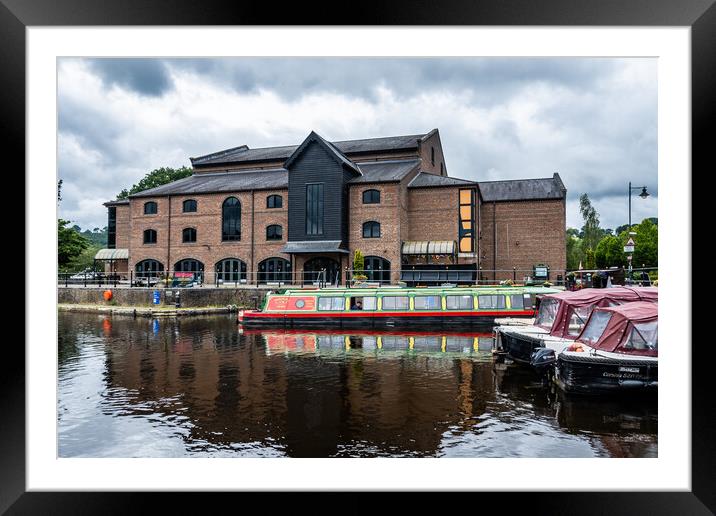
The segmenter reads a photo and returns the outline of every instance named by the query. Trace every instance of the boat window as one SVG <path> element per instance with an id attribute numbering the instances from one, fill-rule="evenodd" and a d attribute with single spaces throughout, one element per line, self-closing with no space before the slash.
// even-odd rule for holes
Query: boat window
<path id="1" fill-rule="evenodd" d="M 363 297 L 363 310 L 375 310 L 377 307 L 377 298 L 372 296 L 368 297 Z"/>
<path id="2" fill-rule="evenodd" d="M 523 310 L 524 308 L 524 300 L 523 296 L 518 294 L 519 295 L 510 295 L 510 301 L 511 307 L 512 309 L 516 309 Z"/>
<path id="3" fill-rule="evenodd" d="M 451 310 L 467 309 L 469 310 L 473 309 L 473 297 L 470 295 L 464 295 L 460 296 L 454 295 L 446 295 L 446 309 Z"/>
<path id="4" fill-rule="evenodd" d="M 408 310 L 409 305 L 409 301 L 407 296 L 386 296 L 382 298 L 382 310 Z"/>
<path id="5" fill-rule="evenodd" d="M 551 298 L 541 300 L 539 311 L 535 323 L 537 325 L 549 328 L 553 325 L 559 305 L 559 300 Z"/>
<path id="6" fill-rule="evenodd" d="M 572 336 L 576 336 L 580 333 L 593 309 L 593 306 L 585 306 L 583 307 L 576 307 L 571 309 L 571 311 L 568 323 L 568 334 Z"/>
<path id="7" fill-rule="evenodd" d="M 376 297 L 365 297 L 361 296 L 359 297 L 350 297 L 350 310 L 376 310 Z"/>
<path id="8" fill-rule="evenodd" d="M 438 310 L 441 308 L 440 297 L 438 296 L 414 296 L 414 308 L 417 310 Z"/>
<path id="9" fill-rule="evenodd" d="M 478 307 L 481 309 L 488 309 L 505 308 L 505 295 L 483 295 L 478 295 Z"/>
<path id="10" fill-rule="evenodd" d="M 593 313 L 586 327 L 585 327 L 580 340 L 591 345 L 598 341 L 602 335 L 612 315 L 610 312 L 600 311 Z"/>
<path id="11" fill-rule="evenodd" d="M 658 340 L 657 321 L 646 323 L 638 323 L 633 325 L 631 332 L 624 346 L 625 349 L 646 350 L 658 350 Z"/>
<path id="12" fill-rule="evenodd" d="M 320 297 L 318 304 L 318 310 L 325 311 L 332 310 L 330 311 L 345 310 L 345 298 L 341 297 Z"/>
<path id="13" fill-rule="evenodd" d="M 524 309 L 531 310 L 535 309 L 535 304 L 536 296 L 533 294 L 523 294 L 523 305 Z"/>

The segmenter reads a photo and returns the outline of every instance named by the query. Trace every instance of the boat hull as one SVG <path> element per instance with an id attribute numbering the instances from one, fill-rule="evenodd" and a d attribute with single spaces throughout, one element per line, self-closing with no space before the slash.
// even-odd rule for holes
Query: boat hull
<path id="1" fill-rule="evenodd" d="M 637 358 L 616 359 L 577 354 L 563 354 L 558 354 L 554 375 L 554 381 L 559 388 L 569 393 L 589 394 L 628 391 L 636 392 L 653 393 L 657 392 L 658 384 L 658 362 L 654 361 L 641 360 Z"/>
<path id="2" fill-rule="evenodd" d="M 514 332 L 500 332 L 501 351 L 505 352 L 511 359 L 520 364 L 530 365 L 532 360 L 532 356 L 535 351 L 543 346 L 542 340 L 525 334 L 521 334 Z"/>

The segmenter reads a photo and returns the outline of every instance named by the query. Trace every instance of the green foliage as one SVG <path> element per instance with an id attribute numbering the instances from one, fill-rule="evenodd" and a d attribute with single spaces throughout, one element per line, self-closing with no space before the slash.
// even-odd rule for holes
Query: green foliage
<path id="1" fill-rule="evenodd" d="M 567 265 L 567 270 L 574 270 L 578 269 L 579 263 L 584 261 L 584 255 L 582 249 L 582 241 L 579 237 L 579 231 L 574 228 L 570 228 L 567 230 L 566 243 Z"/>
<path id="2" fill-rule="evenodd" d="M 94 258 L 100 249 L 104 248 L 104 246 L 92 243 L 89 243 L 88 247 L 82 251 L 79 255 L 70 261 L 66 268 L 69 271 L 78 272 L 90 268 L 94 265 Z M 100 262 L 99 267 L 101 271 L 102 262 Z"/>
<path id="3" fill-rule="evenodd" d="M 583 265 L 585 269 L 596 269 L 595 255 L 594 251 L 591 249 L 587 249 L 584 254 L 585 254 L 585 258 L 584 263 Z"/>
<path id="4" fill-rule="evenodd" d="M 61 270 L 67 268 L 73 260 L 77 258 L 83 251 L 89 247 L 89 242 L 73 228 L 67 228 L 69 221 L 58 219 L 58 264 Z"/>
<path id="5" fill-rule="evenodd" d="M 599 216 L 595 208 L 592 206 L 587 194 L 585 193 L 580 196 L 580 211 L 585 223 L 583 227 L 583 244 L 582 246 L 585 251 L 585 257 L 588 250 L 595 250 L 599 241 L 603 237 L 604 231 L 599 226 L 600 223 Z"/>
<path id="6" fill-rule="evenodd" d="M 600 240 L 594 252 L 596 267 L 600 268 L 604 268 L 625 266 L 627 261 L 626 256 L 623 251 L 623 247 L 624 243 L 622 238 L 612 235 L 608 235 Z"/>
<path id="7" fill-rule="evenodd" d="M 353 265 L 353 271 L 354 275 L 364 275 L 364 256 L 360 250 L 356 250 L 354 254 Z"/>
<path id="8" fill-rule="evenodd" d="M 129 190 L 124 189 L 118 194 L 117 199 L 126 199 L 130 195 L 166 184 L 192 175 L 192 169 L 188 167 L 183 167 L 176 169 L 168 167 L 163 167 L 154 170 L 145 175 L 139 183 L 132 186 Z"/>
<path id="9" fill-rule="evenodd" d="M 646 219 L 632 229 L 637 233 L 634 237 L 635 245 L 633 260 L 632 265 L 634 268 L 647 267 L 658 267 L 658 226 L 649 219 Z"/>

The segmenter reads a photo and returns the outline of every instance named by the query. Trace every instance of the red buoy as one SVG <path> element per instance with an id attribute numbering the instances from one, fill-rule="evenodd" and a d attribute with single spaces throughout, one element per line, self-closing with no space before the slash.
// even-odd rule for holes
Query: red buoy
<path id="1" fill-rule="evenodd" d="M 113 295 L 111 290 L 105 290 L 103 293 L 104 300 L 107 301 L 108 301 L 112 299 Z"/>

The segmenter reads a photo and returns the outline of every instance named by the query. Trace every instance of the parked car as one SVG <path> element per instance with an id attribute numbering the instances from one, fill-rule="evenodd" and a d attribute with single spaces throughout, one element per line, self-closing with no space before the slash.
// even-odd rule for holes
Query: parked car
<path id="1" fill-rule="evenodd" d="M 98 279 L 102 277 L 101 273 L 95 271 L 90 268 L 86 268 L 86 269 L 75 274 L 69 277 L 73 280 L 94 280 Z"/>
<path id="2" fill-rule="evenodd" d="M 134 280 L 133 286 L 144 286 L 148 287 L 155 286 L 162 279 L 156 276 L 140 276 Z"/>

